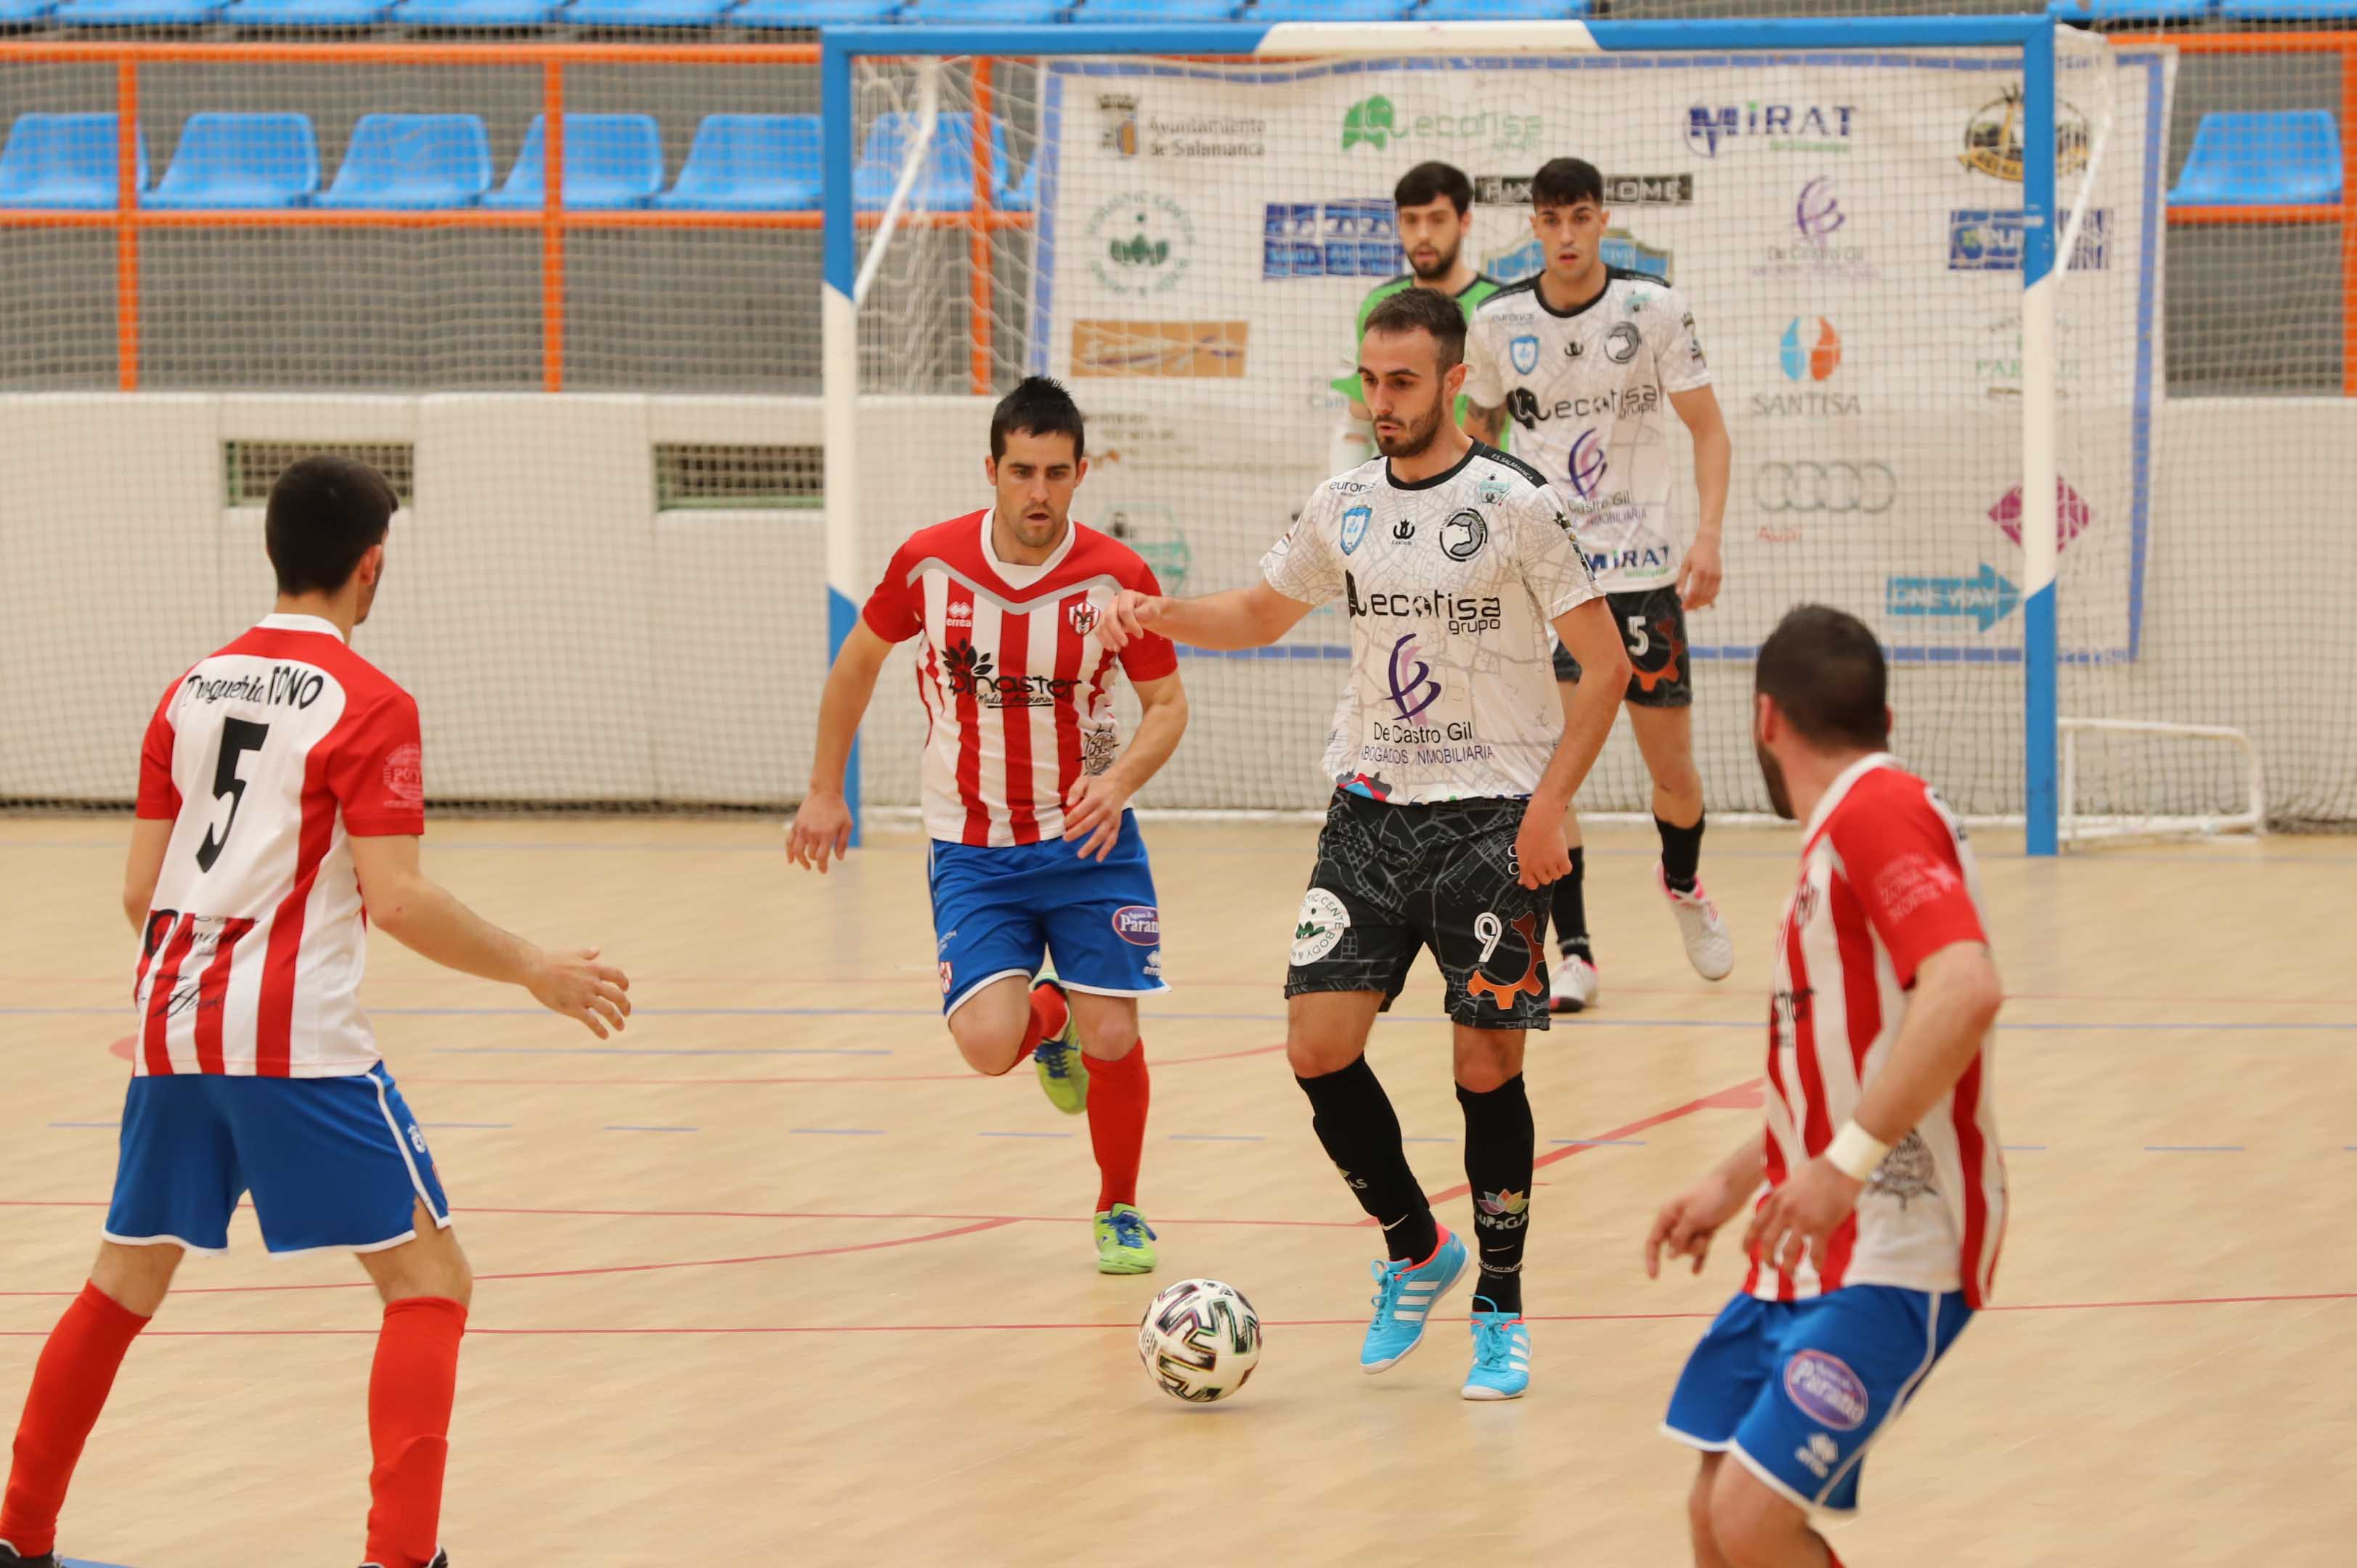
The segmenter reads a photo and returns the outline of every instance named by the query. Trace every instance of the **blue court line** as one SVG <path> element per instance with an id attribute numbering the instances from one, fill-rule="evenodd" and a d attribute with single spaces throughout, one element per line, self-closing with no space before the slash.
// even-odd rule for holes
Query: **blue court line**
<path id="1" fill-rule="evenodd" d="M 699 1127 L 686 1126 L 608 1124 L 600 1129 L 607 1131 L 642 1132 L 649 1133 L 696 1133 L 701 1131 Z"/>
<path id="2" fill-rule="evenodd" d="M 2143 1146 L 2147 1152 L 2244 1152 L 2244 1145 L 2149 1144 Z"/>
<path id="3" fill-rule="evenodd" d="M 48 1125 L 52 1128 L 114 1129 L 120 1125 L 118 1122 L 51 1122 Z"/>
<path id="4" fill-rule="evenodd" d="M 454 1129 L 466 1130 L 512 1130 L 513 1123 L 503 1122 L 427 1122 L 420 1123 L 421 1128 L 431 1130 Z"/>
<path id="5" fill-rule="evenodd" d="M 63 1568 L 123 1568 L 123 1565 L 103 1563 L 90 1560 L 70 1559 L 59 1559 Z"/>
<path id="6" fill-rule="evenodd" d="M 1167 1136 L 1171 1141 L 1264 1141 L 1264 1135 L 1253 1134 L 1208 1134 L 1173 1133 Z"/>
<path id="7" fill-rule="evenodd" d="M 789 1129 L 790 1133 L 807 1135 L 884 1135 L 884 1129 L 795 1127 Z"/>
<path id="8" fill-rule="evenodd" d="M 1070 1133 L 1010 1131 L 985 1131 L 974 1134 L 982 1137 L 1046 1139 L 1068 1139 L 1075 1135 Z"/>
<path id="9" fill-rule="evenodd" d="M 1552 1139 L 1547 1142 L 1555 1146 L 1596 1147 L 1600 1146 L 1645 1146 L 1645 1141 L 1637 1139 Z"/>

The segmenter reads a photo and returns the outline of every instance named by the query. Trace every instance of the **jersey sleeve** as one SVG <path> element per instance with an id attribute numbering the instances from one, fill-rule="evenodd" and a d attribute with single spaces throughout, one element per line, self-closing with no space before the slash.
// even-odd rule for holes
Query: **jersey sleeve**
<path id="1" fill-rule="evenodd" d="M 1569 519 L 1571 514 L 1551 485 L 1541 485 L 1511 501 L 1515 552 L 1526 589 L 1539 616 L 1549 623 L 1580 605 L 1602 596 Z"/>
<path id="2" fill-rule="evenodd" d="M 1656 374 L 1664 394 L 1681 393 L 1711 384 L 1711 376 L 1698 339 L 1694 316 L 1682 296 L 1674 291 L 1665 291 L 1657 302 L 1659 329 L 1648 334 L 1655 347 Z"/>
<path id="3" fill-rule="evenodd" d="M 1465 355 L 1468 373 L 1460 392 L 1463 398 L 1476 407 L 1501 408 L 1506 401 L 1506 387 L 1490 331 L 1485 328 L 1478 309 L 1468 324 Z"/>
<path id="4" fill-rule="evenodd" d="M 1846 881 L 1890 956 L 1900 984 L 1910 987 L 1922 962 L 1943 949 L 1962 942 L 1986 942 L 1986 937 L 1965 879 L 1953 832 L 1921 784 L 1892 774 L 1876 781 L 1866 799 L 1853 794 L 1827 831 L 1841 859 Z"/>
<path id="5" fill-rule="evenodd" d="M 172 772 L 176 734 L 170 716 L 172 701 L 178 689 L 178 682 L 164 695 L 152 717 L 143 740 L 135 815 L 140 819 L 170 821 L 178 818 L 182 802 Z"/>
<path id="6" fill-rule="evenodd" d="M 1334 502 L 1327 488 L 1321 485 L 1288 532 L 1272 545 L 1261 563 L 1262 576 L 1266 585 L 1286 597 L 1315 607 L 1328 602 L 1343 592 L 1343 571 L 1328 546 L 1328 519 Z"/>
<path id="7" fill-rule="evenodd" d="M 371 703 L 336 744 L 327 769 L 327 781 L 339 804 L 347 833 L 358 837 L 418 835 L 425 831 L 422 748 L 417 705 L 410 694 L 397 690 Z"/>
<path id="8" fill-rule="evenodd" d="M 1178 672 L 1178 660 L 1175 644 L 1168 639 L 1149 631 L 1130 642 L 1118 656 L 1124 673 L 1133 682 L 1161 680 Z M 1125 586 L 1150 596 L 1160 596 L 1163 591 L 1157 576 L 1148 564 L 1139 558 L 1126 575 Z"/>
<path id="9" fill-rule="evenodd" d="M 874 633 L 893 644 L 907 641 L 923 630 L 922 585 L 910 580 L 915 563 L 913 538 L 896 550 L 884 575 L 863 608 L 862 618 Z"/>

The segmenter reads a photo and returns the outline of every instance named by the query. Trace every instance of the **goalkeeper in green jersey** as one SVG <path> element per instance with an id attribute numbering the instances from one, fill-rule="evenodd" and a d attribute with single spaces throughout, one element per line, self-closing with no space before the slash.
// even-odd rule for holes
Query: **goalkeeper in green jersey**
<path id="1" fill-rule="evenodd" d="M 1372 417 L 1360 398 L 1357 348 L 1369 315 L 1383 299 L 1414 285 L 1452 295 L 1469 322 L 1475 307 L 1501 286 L 1480 272 L 1464 253 L 1473 194 L 1468 176 L 1450 165 L 1427 161 L 1410 169 L 1394 188 L 1398 234 L 1412 271 L 1377 285 L 1363 300 L 1357 314 L 1347 372 L 1330 384 L 1349 400 L 1345 418 L 1335 433 L 1329 469 L 1339 473 L 1359 466 L 1375 456 Z M 1462 396 L 1457 400 L 1456 417 L 1461 425 L 1468 407 Z"/>

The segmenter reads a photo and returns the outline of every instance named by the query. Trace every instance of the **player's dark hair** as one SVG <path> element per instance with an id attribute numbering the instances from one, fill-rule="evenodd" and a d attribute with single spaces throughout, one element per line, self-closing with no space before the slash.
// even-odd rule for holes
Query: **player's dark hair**
<path id="1" fill-rule="evenodd" d="M 1362 337 L 1378 333 L 1426 332 L 1433 338 L 1438 354 L 1438 371 L 1443 374 L 1463 360 L 1467 328 L 1461 308 L 1454 299 L 1434 289 L 1406 286 L 1384 298 L 1370 312 L 1363 325 Z"/>
<path id="2" fill-rule="evenodd" d="M 322 453 L 297 459 L 280 475 L 268 497 L 265 518 L 265 545 L 281 594 L 334 593 L 348 584 L 366 551 L 383 542 L 399 502 L 393 488 L 374 467 L 354 457 Z"/>
<path id="3" fill-rule="evenodd" d="M 1394 188 L 1394 202 L 1397 207 L 1423 206 L 1445 197 L 1449 199 L 1460 218 L 1469 212 L 1473 200 L 1473 188 L 1468 177 L 1457 167 L 1439 161 L 1427 161 L 1413 167 L 1400 178 Z"/>
<path id="4" fill-rule="evenodd" d="M 989 431 L 992 458 L 1003 458 L 1008 435 L 1017 432 L 1037 436 L 1065 435 L 1071 439 L 1075 462 L 1085 456 L 1082 414 L 1071 396 L 1059 381 L 1044 376 L 1029 376 L 996 404 Z"/>
<path id="5" fill-rule="evenodd" d="M 1803 605 L 1790 611 L 1760 647 L 1755 667 L 1755 691 L 1770 696 L 1801 736 L 1822 747 L 1846 746 L 1878 750 L 1888 743 L 1888 670 L 1884 653 L 1873 632 L 1853 615 L 1824 605 Z"/>
<path id="6" fill-rule="evenodd" d="M 1568 207 L 1585 199 L 1603 207 L 1603 184 L 1599 170 L 1587 160 L 1572 157 L 1558 157 L 1541 166 L 1531 183 L 1531 198 L 1534 207 Z"/>

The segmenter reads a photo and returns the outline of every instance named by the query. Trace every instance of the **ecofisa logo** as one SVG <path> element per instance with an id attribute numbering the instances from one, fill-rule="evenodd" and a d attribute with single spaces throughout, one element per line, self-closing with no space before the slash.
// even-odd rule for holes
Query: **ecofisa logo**
<path id="1" fill-rule="evenodd" d="M 1478 145 L 1493 152 L 1536 152 L 1544 135 L 1542 115 L 1483 109 L 1468 113 L 1443 113 L 1402 114 L 1389 97 L 1378 94 L 1353 103 L 1343 114 L 1340 146 L 1346 151 L 1361 145 L 1382 151 L 1395 144 L 1465 150 Z"/>
<path id="2" fill-rule="evenodd" d="M 1686 110 L 1684 138 L 1691 153 L 1712 159 L 1738 145 L 1765 145 L 1769 150 L 1844 154 L 1851 151 L 1859 114 L 1853 105 L 1751 101 L 1740 104 L 1693 105 Z"/>

